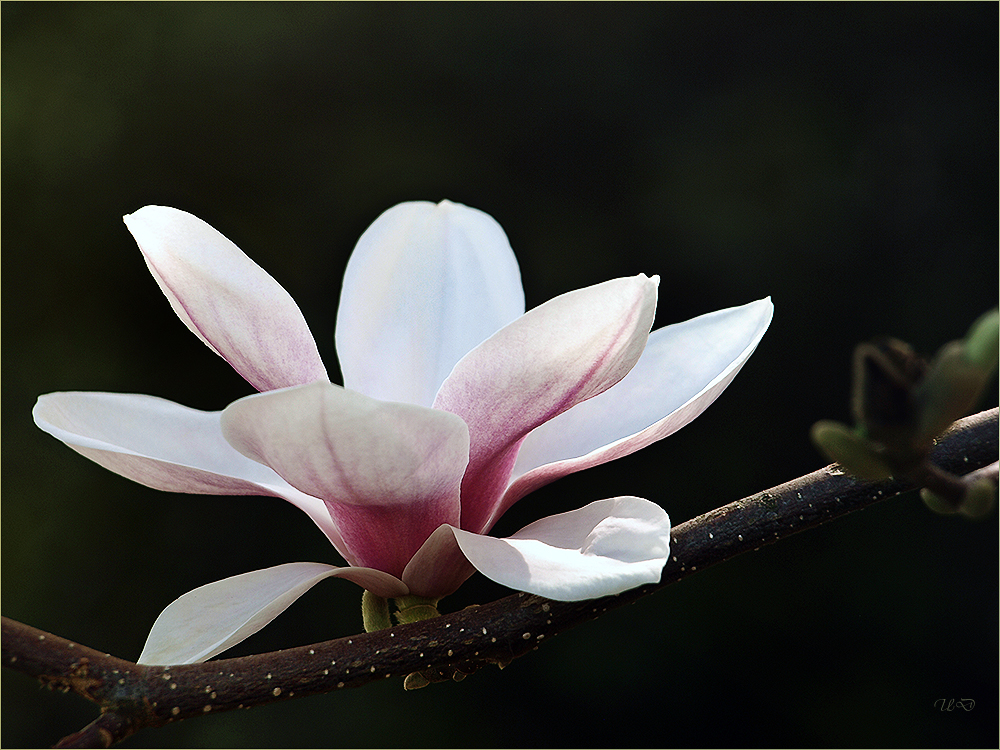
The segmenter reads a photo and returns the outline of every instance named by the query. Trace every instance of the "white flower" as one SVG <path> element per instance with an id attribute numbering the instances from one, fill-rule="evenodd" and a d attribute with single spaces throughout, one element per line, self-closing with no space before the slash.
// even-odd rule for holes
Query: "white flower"
<path id="1" fill-rule="evenodd" d="M 388 210 L 362 235 L 346 269 L 335 338 L 346 384 L 332 385 L 301 311 L 283 288 L 220 233 L 190 214 L 171 208 L 148 206 L 125 218 L 157 283 L 182 321 L 259 391 L 217 412 L 202 412 L 151 396 L 102 393 L 55 393 L 40 397 L 33 413 L 38 426 L 101 465 L 145 485 L 178 493 L 280 496 L 306 512 L 350 565 L 292 563 L 233 577 L 193 590 L 170 605 L 155 623 L 140 662 L 174 664 L 206 660 L 256 632 L 323 577 L 344 577 L 383 597 L 449 595 L 477 569 L 502 585 L 560 600 L 592 599 L 658 581 L 669 552 L 669 518 L 659 506 L 637 497 L 616 497 L 537 521 L 505 540 L 486 535 L 512 503 L 561 476 L 626 455 L 670 434 L 695 418 L 724 390 L 760 341 L 773 315 L 769 298 L 651 332 L 659 278 L 620 278 L 560 296 L 526 313 L 517 262 L 500 225 L 480 211 L 446 201 L 405 203 Z"/>

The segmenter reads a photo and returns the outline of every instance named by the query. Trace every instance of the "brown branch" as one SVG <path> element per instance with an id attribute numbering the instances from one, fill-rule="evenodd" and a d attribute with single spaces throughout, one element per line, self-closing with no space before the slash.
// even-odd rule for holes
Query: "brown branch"
<path id="1" fill-rule="evenodd" d="M 569 628 L 681 580 L 699 570 L 889 498 L 914 488 L 899 481 L 864 482 L 829 467 L 712 511 L 673 528 L 671 556 L 659 582 L 602 599 L 577 602 L 558 602 L 522 593 L 427 621 L 276 652 L 174 667 L 137 665 L 3 618 L 3 664 L 37 678 L 52 688 L 75 692 L 101 706 L 102 714 L 94 723 L 60 742 L 63 747 L 106 747 L 144 728 L 193 717 L 359 686 L 372 681 L 410 675 L 407 688 L 445 679 L 461 679 L 489 663 L 503 666 Z M 937 466 L 962 475 L 995 462 L 998 448 L 997 408 L 961 420 L 938 441 L 931 457 Z"/>

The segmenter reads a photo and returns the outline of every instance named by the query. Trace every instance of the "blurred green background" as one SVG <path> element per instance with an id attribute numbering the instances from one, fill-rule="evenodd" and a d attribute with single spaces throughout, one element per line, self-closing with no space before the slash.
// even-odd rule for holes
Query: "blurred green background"
<path id="1" fill-rule="evenodd" d="M 806 435 L 817 418 L 848 419 L 849 357 L 858 340 L 889 333 L 929 354 L 997 302 L 997 4 L 898 4 L 80 4 L 2 3 L 3 393 L 3 614 L 122 657 L 137 658 L 154 617 L 178 594 L 229 575 L 291 561 L 339 561 L 306 516 L 278 499 L 177 496 L 145 489 L 91 464 L 33 426 L 29 412 L 38 394 L 60 390 L 147 392 L 202 409 L 219 409 L 251 388 L 176 321 L 119 217 L 151 202 L 184 208 L 219 228 L 284 285 L 300 304 L 334 375 L 334 319 L 343 269 L 356 238 L 379 213 L 401 200 L 449 198 L 487 211 L 503 225 L 520 260 L 529 308 L 571 289 L 639 271 L 662 276 L 656 327 L 772 294 L 777 311 L 769 333 L 733 385 L 702 417 L 676 435 L 627 459 L 562 480 L 519 503 L 495 530 L 502 536 L 539 517 L 614 495 L 636 494 L 661 503 L 676 523 L 822 466 Z M 398 678 L 353 691 L 195 720 L 134 736 L 126 746 L 732 746 L 997 746 L 998 517 L 977 523 L 934 516 L 912 494 L 727 563 L 565 634 L 507 668 L 405 694 Z M 3 669 L 3 746 L 47 745 L 95 718 L 93 707 L 75 697 L 43 692 L 25 676 Z M 326 581 L 232 656 L 357 633 L 360 589 Z M 442 606 L 452 610 L 509 593 L 478 575 Z M 939 698 L 973 698 L 974 711 L 939 712 Z M 995 379 L 982 407 L 997 403 Z"/>

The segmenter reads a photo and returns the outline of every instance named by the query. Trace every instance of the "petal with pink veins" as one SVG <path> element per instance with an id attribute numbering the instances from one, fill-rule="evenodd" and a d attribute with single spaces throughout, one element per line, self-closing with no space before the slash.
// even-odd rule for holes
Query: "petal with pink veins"
<path id="1" fill-rule="evenodd" d="M 281 497 L 306 512 L 345 558 L 353 563 L 324 502 L 291 486 L 272 470 L 240 454 L 222 437 L 221 412 L 204 412 L 148 395 L 90 392 L 60 392 L 40 396 L 33 410 L 33 417 L 39 427 L 81 454 L 113 472 L 151 488 L 182 493 L 222 495 L 265 495 Z"/>
<path id="2" fill-rule="evenodd" d="M 504 231 L 494 219 L 483 212 L 444 200 L 440 203 L 416 202 L 402 203 L 384 212 L 361 236 L 346 268 L 336 326 L 336 345 L 346 387 L 378 399 L 430 406 L 438 389 L 459 359 L 489 336 L 524 313 L 524 299 L 518 266 Z"/>
<path id="3" fill-rule="evenodd" d="M 561 601 L 577 601 L 617 594 L 640 585 L 658 582 L 670 549 L 670 522 L 668 516 L 658 505 L 637 497 L 620 497 L 594 502 L 577 510 L 548 517 L 535 522 L 508 538 L 500 539 L 451 528 L 461 550 L 474 566 L 491 580 L 514 589 Z"/>
<path id="4" fill-rule="evenodd" d="M 672 434 L 699 416 L 727 387 L 756 348 L 772 320 L 773 306 L 769 297 L 742 306 L 721 310 L 653 331 L 639 363 L 615 386 L 538 427 L 522 442 L 512 475 L 513 479 L 496 514 L 499 515 L 526 494 L 565 475 L 628 455 Z"/>
<path id="5" fill-rule="evenodd" d="M 495 512 L 513 466 L 520 442 L 532 429 L 613 386 L 634 366 L 645 346 L 655 311 L 658 277 L 638 276 L 609 281 L 562 295 L 534 309 L 493 335 L 460 361 L 439 391 L 434 407 L 460 415 L 470 427 L 471 442 L 469 467 L 463 485 L 462 528 L 475 532 L 487 531 L 497 516 Z"/>
<path id="6" fill-rule="evenodd" d="M 361 568 L 340 568 L 318 563 L 290 563 L 235 576 L 199 587 L 178 598 L 165 608 L 154 623 L 137 663 L 147 665 L 177 665 L 203 662 L 239 643 L 263 628 L 317 583 L 328 577 L 345 577 L 384 597 L 395 597 L 407 594 L 407 588 L 398 580 L 380 571 Z"/>
<path id="7" fill-rule="evenodd" d="M 460 485 L 468 460 L 468 429 L 460 418 L 450 413 L 409 404 L 383 402 L 323 381 L 307 385 L 249 396 L 234 402 L 222 412 L 223 436 L 241 453 L 272 468 L 292 486 L 326 501 L 344 541 L 359 565 L 380 569 L 399 576 L 412 555 L 441 523 L 457 523 L 460 517 Z"/>
<path id="8" fill-rule="evenodd" d="M 151 272 L 175 312 L 185 325 L 260 392 L 329 378 L 313 337 L 298 307 L 287 291 L 229 240 L 208 224 L 189 213 L 168 207 L 147 206 L 123 218 L 135 238 Z"/>

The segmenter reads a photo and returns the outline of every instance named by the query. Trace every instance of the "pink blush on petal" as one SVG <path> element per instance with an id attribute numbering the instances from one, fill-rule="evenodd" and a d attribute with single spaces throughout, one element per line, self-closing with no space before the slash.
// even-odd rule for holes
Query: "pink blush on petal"
<path id="1" fill-rule="evenodd" d="M 443 519 L 429 512 L 434 506 L 429 503 L 415 506 L 395 505 L 352 505 L 327 501 L 327 505 L 348 549 L 352 552 L 356 560 L 353 565 L 377 569 L 401 579 L 404 568 L 416 552 L 436 528 L 451 519 Z"/>

